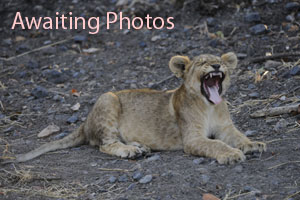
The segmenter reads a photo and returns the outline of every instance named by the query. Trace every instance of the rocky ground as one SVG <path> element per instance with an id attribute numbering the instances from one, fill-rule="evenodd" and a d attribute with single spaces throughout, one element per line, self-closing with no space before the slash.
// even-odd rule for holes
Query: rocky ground
<path id="1" fill-rule="evenodd" d="M 300 5 L 298 1 L 270 0 L 254 1 L 201 1 L 191 0 L 171 2 L 151 0 L 142 2 L 109 0 L 103 1 L 66 1 L 27 0 L 15 1 L 3 0 L 0 4 L 0 73 L 0 145 L 2 159 L 8 159 L 18 153 L 26 152 L 46 142 L 61 138 L 70 133 L 84 121 L 89 111 L 99 95 L 104 92 L 129 88 L 138 88 L 151 87 L 159 89 L 170 89 L 180 85 L 180 80 L 173 78 L 162 81 L 171 75 L 168 66 L 168 60 L 177 53 L 191 57 L 204 53 L 212 53 L 218 55 L 232 50 L 238 55 L 240 62 L 238 69 L 232 77 L 232 85 L 226 96 L 229 102 L 233 120 L 239 129 L 252 139 L 266 142 L 268 146 L 267 153 L 248 155 L 246 162 L 229 166 L 219 165 L 212 159 L 189 156 L 180 151 L 170 152 L 155 152 L 137 160 L 118 159 L 99 152 L 96 148 L 85 146 L 49 153 L 26 163 L 0 166 L 0 199 L 171 199 L 207 199 L 206 193 L 212 194 L 221 199 L 264 199 L 271 200 L 286 199 L 293 200 L 300 199 L 300 135 L 300 113 L 288 114 L 272 117 L 250 118 L 250 114 L 261 109 L 299 103 L 300 99 L 300 31 Z M 86 30 L 23 30 L 19 27 L 14 30 L 10 29 L 17 10 L 25 16 L 55 16 L 55 12 L 66 13 L 72 11 L 74 16 L 99 16 L 104 18 L 108 11 L 118 12 L 123 11 L 126 16 L 138 16 L 145 17 L 149 12 L 151 16 L 174 17 L 175 29 L 147 30 L 120 30 L 117 24 L 108 31 L 104 24 L 98 34 L 92 35 Z M 58 132 L 46 138 L 38 138 L 37 134 L 49 125 L 55 125 L 61 128 Z M 255 58 L 272 55 L 261 59 Z"/>

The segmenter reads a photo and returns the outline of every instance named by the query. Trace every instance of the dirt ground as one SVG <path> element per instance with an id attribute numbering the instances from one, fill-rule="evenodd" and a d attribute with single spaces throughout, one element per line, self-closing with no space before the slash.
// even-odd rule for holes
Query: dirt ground
<path id="1" fill-rule="evenodd" d="M 232 84 L 226 96 L 229 102 L 233 120 L 238 128 L 252 139 L 266 142 L 268 149 L 266 153 L 249 155 L 245 162 L 228 166 L 219 164 L 213 159 L 190 156 L 181 151 L 169 152 L 155 152 L 137 160 L 120 159 L 101 153 L 95 148 L 86 145 L 74 148 L 49 153 L 26 163 L 5 165 L 0 167 L 0 199 L 153 199 L 158 200 L 181 199 L 202 199 L 204 193 L 210 193 L 221 199 L 251 200 L 256 199 L 277 200 L 282 199 L 295 200 L 300 199 L 300 114 L 287 114 L 271 117 L 251 118 L 250 114 L 260 109 L 300 103 L 300 55 L 292 55 L 300 50 L 300 7 L 297 1 L 274 0 L 250 1 L 198 1 L 194 0 L 178 1 L 176 5 L 166 1 L 151 0 L 133 4 L 128 3 L 118 6 L 116 0 L 98 1 L 94 0 L 82 1 L 76 0 L 70 1 L 22 0 L 18 1 L 2 0 L 0 4 L 0 139 L 0 150 L 2 159 L 8 159 L 15 154 L 29 151 L 47 142 L 61 138 L 71 132 L 82 123 L 99 95 L 108 91 L 135 88 L 151 87 L 162 90 L 175 88 L 180 84 L 180 80 L 174 77 L 164 81 L 171 73 L 168 68 L 168 60 L 177 53 L 191 57 L 204 53 L 211 53 L 217 55 L 231 51 L 237 54 L 240 61 L 237 71 L 232 76 Z M 174 29 L 148 30 L 120 30 L 118 24 L 109 30 L 102 26 L 98 34 L 90 35 L 87 30 L 22 30 L 19 26 L 14 30 L 10 30 L 16 11 L 21 11 L 23 16 L 55 16 L 55 12 L 66 13 L 72 11 L 74 16 L 97 16 L 104 17 L 108 11 L 118 12 L 122 11 L 128 16 L 144 16 L 149 13 L 153 17 L 174 17 Z M 46 138 L 38 138 L 37 134 L 51 123 L 60 126 L 60 131 Z M 77 103 L 81 104 L 79 110 L 74 111 L 70 108 Z M 252 59 L 267 55 L 275 56 L 259 60 Z"/>

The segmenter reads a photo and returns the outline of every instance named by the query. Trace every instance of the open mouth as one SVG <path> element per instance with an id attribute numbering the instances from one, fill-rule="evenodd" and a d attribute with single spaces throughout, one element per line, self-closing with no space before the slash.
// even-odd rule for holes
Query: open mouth
<path id="1" fill-rule="evenodd" d="M 210 72 L 201 78 L 201 82 L 202 82 L 201 86 L 201 90 L 202 94 L 206 97 L 208 101 L 214 104 L 219 104 L 222 100 L 221 96 L 220 96 L 222 92 L 222 83 L 225 77 L 224 73 L 219 71 L 214 71 Z"/>

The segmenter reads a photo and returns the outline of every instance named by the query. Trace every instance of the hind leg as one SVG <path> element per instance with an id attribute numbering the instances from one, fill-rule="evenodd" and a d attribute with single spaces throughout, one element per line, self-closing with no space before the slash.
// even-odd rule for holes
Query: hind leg
<path id="1" fill-rule="evenodd" d="M 87 127 L 93 127 L 89 129 L 89 140 L 91 144 L 95 144 L 99 145 L 99 150 L 105 153 L 123 158 L 135 158 L 144 154 L 149 151 L 149 148 L 143 146 L 137 143 L 133 143 L 125 144 L 121 141 L 121 137 L 118 128 L 118 123 L 119 115 L 121 111 L 121 106 L 118 98 L 114 93 L 109 92 L 104 94 L 99 98 L 87 120 Z"/>

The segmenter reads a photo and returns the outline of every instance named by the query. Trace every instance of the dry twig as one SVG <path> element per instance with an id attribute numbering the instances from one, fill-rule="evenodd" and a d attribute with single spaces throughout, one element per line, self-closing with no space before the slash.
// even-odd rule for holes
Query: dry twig
<path id="1" fill-rule="evenodd" d="M 268 168 L 270 171 L 270 169 L 274 169 L 287 164 L 300 163 L 300 161 L 290 161 L 288 162 L 282 163 Z"/>
<path id="2" fill-rule="evenodd" d="M 251 114 L 250 113 L 250 117 L 256 118 L 260 117 L 269 116 L 273 116 L 295 112 L 300 113 L 300 105 L 298 104 L 296 105 L 291 105 L 279 107 L 271 108 L 269 108 L 257 111 Z"/>
<path id="3" fill-rule="evenodd" d="M 246 60 L 247 63 L 254 63 L 261 62 L 272 59 L 280 59 L 290 57 L 296 56 L 300 56 L 300 52 L 289 52 L 287 53 L 281 53 L 275 54 L 268 56 L 261 56 Z"/>
<path id="4" fill-rule="evenodd" d="M 21 57 L 28 54 L 42 50 L 52 46 L 66 42 L 72 39 L 73 37 L 69 38 L 53 43 L 48 45 L 47 45 L 37 48 L 34 49 L 20 54 L 18 55 L 7 58 L 0 57 L 0 60 L 6 61 L 10 61 L 16 58 Z"/>

